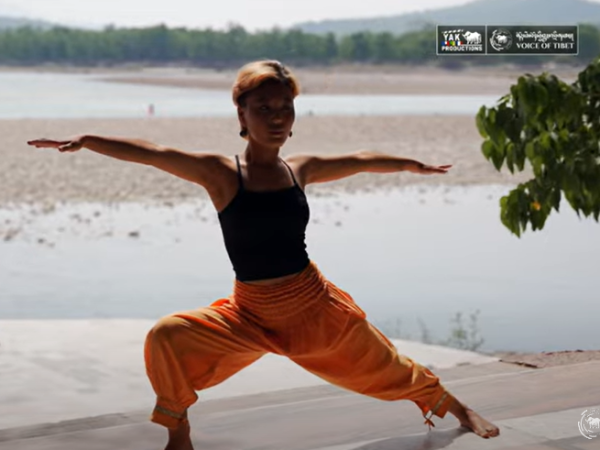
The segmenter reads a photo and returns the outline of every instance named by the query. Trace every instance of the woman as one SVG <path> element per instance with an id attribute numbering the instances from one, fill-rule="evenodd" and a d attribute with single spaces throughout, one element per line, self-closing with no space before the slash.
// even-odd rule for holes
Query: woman
<path id="1" fill-rule="evenodd" d="M 167 428 L 169 436 L 167 450 L 192 449 L 187 409 L 198 400 L 196 392 L 219 384 L 269 352 L 285 356 L 314 374 L 342 388 L 383 400 L 410 400 L 418 406 L 430 427 L 433 414 L 442 418 L 449 412 L 463 425 L 484 438 L 499 435 L 499 429 L 462 404 L 443 387 L 438 378 L 423 366 L 397 353 L 392 343 L 366 319 L 366 315 L 348 294 L 326 279 L 306 253 L 305 230 L 309 220 L 309 209 L 304 189 L 309 184 L 336 180 L 363 172 L 387 173 L 405 171 L 421 174 L 445 174 L 451 166 L 429 166 L 414 160 L 367 152 L 332 157 L 296 155 L 283 160 L 278 153 L 292 132 L 295 117 L 294 100 L 299 92 L 298 82 L 288 69 L 276 61 L 255 61 L 241 68 L 233 88 L 233 101 L 237 108 L 241 137 L 248 141 L 243 156 L 232 158 L 214 153 L 190 153 L 142 141 L 85 135 L 67 141 L 37 140 L 28 143 L 33 146 L 55 148 L 64 153 L 86 148 L 114 158 L 153 166 L 205 188 L 218 214 L 226 248 L 236 276 L 232 296 L 215 301 L 207 307 L 175 314 L 160 319 L 147 336 L 145 347 L 146 370 L 158 398 L 150 420 Z"/>

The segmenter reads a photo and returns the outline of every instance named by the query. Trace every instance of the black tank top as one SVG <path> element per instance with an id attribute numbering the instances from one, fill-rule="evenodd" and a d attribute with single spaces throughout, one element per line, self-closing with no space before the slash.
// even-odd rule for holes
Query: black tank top
<path id="1" fill-rule="evenodd" d="M 282 160 L 288 169 L 294 182 L 294 186 L 273 191 L 250 191 L 245 189 L 243 181 L 239 159 L 236 154 L 239 185 L 238 192 L 231 202 L 218 215 L 227 251 L 237 279 L 242 282 L 280 277 L 302 271 L 310 262 L 306 249 L 305 232 L 309 219 L 309 208 L 305 194 L 298 184 L 290 167 Z"/>

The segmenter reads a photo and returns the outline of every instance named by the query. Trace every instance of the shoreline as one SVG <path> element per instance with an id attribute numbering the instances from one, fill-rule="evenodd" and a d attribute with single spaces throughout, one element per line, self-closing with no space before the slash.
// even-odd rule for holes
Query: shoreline
<path id="1" fill-rule="evenodd" d="M 546 65 L 528 68 L 511 66 L 467 67 L 457 70 L 449 70 L 434 66 L 376 65 L 347 64 L 328 66 L 300 67 L 289 66 L 299 80 L 301 94 L 330 95 L 494 95 L 501 96 L 509 92 L 510 86 L 517 82 L 518 77 L 527 73 L 538 75 L 545 71 L 556 74 L 559 78 L 569 83 L 575 82 L 578 73 L 585 67 L 577 67 Z M 139 65 L 125 65 L 113 67 L 74 67 L 52 66 L 16 67 L 0 66 L 0 73 L 21 72 L 71 74 L 91 75 L 104 82 L 207 90 L 221 90 L 230 91 L 238 69 L 226 69 L 220 70 L 205 68 L 170 66 L 147 67 Z"/>
<path id="2" fill-rule="evenodd" d="M 489 356 L 498 357 L 500 362 L 518 365 L 524 367 L 535 369 L 540 369 L 559 366 L 579 364 L 597 360 L 600 360 L 600 350 L 586 350 L 574 349 L 560 351 L 531 353 L 509 352 L 491 352 Z"/>
<path id="3" fill-rule="evenodd" d="M 0 242 L 38 245 L 52 248 L 70 240 L 99 241 L 116 239 L 130 242 L 141 239 L 146 242 L 154 242 L 166 230 L 173 235 L 168 240 L 175 243 L 181 242 L 183 229 L 191 226 L 199 232 L 199 227 L 209 226 L 212 233 L 218 225 L 218 214 L 207 195 L 175 200 L 147 198 L 139 200 L 106 201 L 100 200 L 61 200 L 54 202 L 37 201 L 28 203 L 11 202 L 0 206 Z M 363 188 L 352 192 L 342 189 L 316 190 L 305 189 L 311 210 L 310 226 L 343 227 L 349 210 L 381 201 L 390 201 L 398 207 L 413 208 L 417 206 L 436 208 L 463 203 L 497 202 L 500 197 L 507 194 L 511 188 L 511 184 L 459 185 L 408 184 L 403 186 L 381 186 L 373 189 Z"/>
<path id="4" fill-rule="evenodd" d="M 299 81 L 301 94 L 322 95 L 496 95 L 500 97 L 510 91 L 510 87 L 517 82 L 518 77 L 526 73 L 540 74 L 546 69 L 540 68 L 532 70 L 496 67 L 470 67 L 459 70 L 447 70 L 436 67 L 376 66 L 340 66 L 329 68 L 291 68 Z M 132 73 L 125 76 L 114 75 L 102 77 L 100 81 L 116 83 L 209 90 L 230 90 L 237 74 L 235 70 L 212 71 L 178 70 L 162 71 L 160 70 L 144 71 L 139 74 Z M 556 70 L 548 69 L 565 81 L 571 83 L 576 80 L 578 69 L 558 68 Z"/>

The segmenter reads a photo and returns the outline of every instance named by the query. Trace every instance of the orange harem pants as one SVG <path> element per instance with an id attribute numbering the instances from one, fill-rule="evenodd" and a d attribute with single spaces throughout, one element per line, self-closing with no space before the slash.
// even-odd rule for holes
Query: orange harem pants
<path id="1" fill-rule="evenodd" d="M 397 353 L 395 346 L 378 330 L 366 320 L 366 316 L 349 295 L 325 279 L 315 264 L 311 263 L 305 270 L 290 280 L 270 286 L 246 284 L 235 280 L 233 296 L 218 300 L 208 307 L 174 314 L 160 319 L 147 335 L 145 346 L 145 359 L 147 373 L 158 400 L 149 420 L 172 429 L 187 419 L 187 409 L 199 399 L 196 392 L 219 384 L 268 353 L 282 355 L 330 383 L 345 389 L 382 400 L 411 400 L 419 407 L 431 427 L 431 416 L 444 417 L 453 398 L 428 369 Z"/>

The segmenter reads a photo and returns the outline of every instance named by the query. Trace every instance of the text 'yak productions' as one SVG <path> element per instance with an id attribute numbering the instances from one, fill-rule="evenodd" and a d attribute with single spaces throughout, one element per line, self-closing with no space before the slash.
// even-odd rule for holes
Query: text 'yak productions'
<path id="1" fill-rule="evenodd" d="M 483 37 L 481 32 L 461 29 L 454 30 L 442 31 L 442 40 L 440 48 L 441 52 L 467 52 L 471 53 L 476 52 L 484 52 L 483 43 Z"/>

